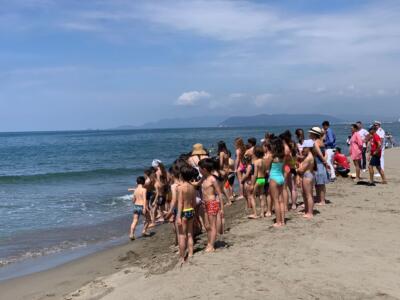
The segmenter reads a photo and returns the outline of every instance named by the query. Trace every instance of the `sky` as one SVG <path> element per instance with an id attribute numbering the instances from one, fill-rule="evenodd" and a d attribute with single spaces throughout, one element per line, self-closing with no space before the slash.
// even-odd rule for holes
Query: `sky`
<path id="1" fill-rule="evenodd" d="M 363 1 L 343 0 L 327 1 L 323 0 L 209 1 L 185 1 L 73 0 L 0 0 L 0 131 L 15 131 L 113 128 L 122 125 L 136 125 L 165 118 L 217 115 L 231 116 L 264 113 L 324 113 L 339 116 L 343 114 L 377 114 L 400 117 L 400 0 Z"/>

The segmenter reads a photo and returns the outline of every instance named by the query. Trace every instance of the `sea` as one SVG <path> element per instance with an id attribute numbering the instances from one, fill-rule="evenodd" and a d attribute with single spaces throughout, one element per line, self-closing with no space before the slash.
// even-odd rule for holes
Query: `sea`
<path id="1" fill-rule="evenodd" d="M 219 140 L 224 140 L 234 154 L 233 142 L 236 137 L 256 137 L 259 141 L 266 132 L 280 133 L 287 129 L 303 128 L 306 130 L 312 126 L 292 126 L 287 127 L 251 128 L 213 128 L 89 131 L 0 133 L 0 281 L 50 268 L 87 254 L 128 241 L 127 235 L 132 215 L 131 195 L 127 191 L 129 187 L 134 187 L 136 177 L 142 175 L 145 168 L 149 167 L 153 159 L 159 159 L 169 166 L 180 154 L 190 152 L 193 144 L 200 143 L 213 152 Z M 332 127 L 336 135 L 339 146 L 347 151 L 346 140 L 350 132 L 350 125 L 336 125 Z M 383 126 L 386 131 L 392 133 L 395 140 L 400 141 L 400 123 L 390 123 Z"/>

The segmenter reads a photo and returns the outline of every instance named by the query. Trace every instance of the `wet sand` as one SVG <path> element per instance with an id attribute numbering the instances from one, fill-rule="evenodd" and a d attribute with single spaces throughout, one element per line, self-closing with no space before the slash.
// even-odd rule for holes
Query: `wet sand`
<path id="1" fill-rule="evenodd" d="M 181 268 L 177 266 L 178 259 L 172 246 L 173 238 L 170 226 L 161 226 L 153 237 L 97 253 L 51 270 L 0 283 L 1 299 L 208 299 L 258 299 L 265 296 L 276 299 L 400 299 L 400 197 L 398 193 L 400 182 L 400 149 L 386 151 L 386 168 L 389 184 L 370 187 L 354 184 L 351 179 L 340 179 L 328 187 L 328 197 L 330 204 L 324 207 L 317 206 L 317 215 L 309 222 L 294 212 L 288 212 L 287 228 L 271 228 L 272 218 L 249 220 L 245 218 L 243 201 L 238 201 L 227 212 L 227 231 L 221 239 L 218 250 L 213 254 L 207 254 L 202 251 L 206 239 L 203 235 L 198 242 L 195 257 Z"/>

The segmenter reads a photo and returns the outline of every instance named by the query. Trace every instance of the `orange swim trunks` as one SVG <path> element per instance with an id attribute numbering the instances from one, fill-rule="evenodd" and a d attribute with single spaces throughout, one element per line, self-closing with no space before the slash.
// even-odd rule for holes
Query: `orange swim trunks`
<path id="1" fill-rule="evenodd" d="M 215 200 L 210 200 L 212 201 L 207 201 L 205 202 L 206 206 L 206 211 L 208 215 L 213 215 L 213 216 L 217 215 L 220 209 L 220 205 L 219 201 Z"/>

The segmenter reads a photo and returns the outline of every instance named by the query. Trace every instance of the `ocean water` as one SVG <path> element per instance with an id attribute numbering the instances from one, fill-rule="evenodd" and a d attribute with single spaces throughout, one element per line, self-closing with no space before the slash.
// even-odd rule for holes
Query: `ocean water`
<path id="1" fill-rule="evenodd" d="M 209 149 L 214 149 L 219 140 L 224 140 L 233 153 L 233 142 L 236 137 L 240 136 L 246 139 L 251 136 L 261 139 L 266 130 L 277 133 L 287 129 L 282 127 L 268 128 L 220 128 L 113 131 L 47 132 L 23 133 L 0 133 L 0 267 L 24 260 L 71 251 L 116 240 L 125 239 L 131 219 L 131 201 L 127 189 L 134 186 L 135 178 L 143 173 L 144 169 L 149 166 L 154 158 L 158 158 L 168 165 L 181 153 L 189 152 L 193 144 L 199 142 Z M 348 125 L 333 126 L 339 144 L 346 150 L 345 141 L 351 129 Z M 385 124 L 384 128 L 395 136 L 396 140 L 400 140 L 400 123 Z M 311 126 L 290 126 L 291 131 L 299 127 L 306 129 Z"/>

